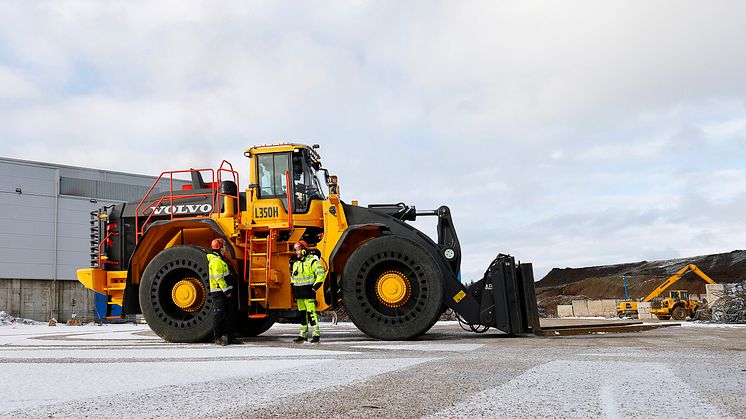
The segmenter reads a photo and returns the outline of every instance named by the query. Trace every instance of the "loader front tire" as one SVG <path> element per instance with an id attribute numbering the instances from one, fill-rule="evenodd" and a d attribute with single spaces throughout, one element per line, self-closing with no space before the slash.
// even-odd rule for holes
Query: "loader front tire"
<path id="1" fill-rule="evenodd" d="M 208 266 L 205 252 L 196 246 L 175 246 L 164 250 L 154 257 L 143 272 L 139 289 L 139 299 L 142 313 L 151 329 L 159 336 L 169 342 L 193 343 L 207 341 L 212 337 L 212 299 L 209 295 Z"/>
<path id="2" fill-rule="evenodd" d="M 675 320 L 685 320 L 688 314 L 686 309 L 682 306 L 675 306 L 671 312 L 671 318 Z"/>
<path id="3" fill-rule="evenodd" d="M 443 305 L 443 281 L 441 272 L 431 255 L 419 245 L 408 239 L 394 235 L 375 238 L 365 243 L 355 250 L 345 265 L 342 284 L 343 302 L 352 321 L 362 332 L 371 337 L 383 340 L 406 340 L 415 338 L 427 332 L 439 318 Z"/>

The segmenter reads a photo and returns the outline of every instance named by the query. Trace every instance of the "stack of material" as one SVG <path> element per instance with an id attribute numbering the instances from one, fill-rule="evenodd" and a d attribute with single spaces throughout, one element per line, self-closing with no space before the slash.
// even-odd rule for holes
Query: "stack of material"
<path id="1" fill-rule="evenodd" d="M 702 311 L 699 317 L 703 320 L 721 323 L 742 323 L 746 324 L 746 281 L 729 284 L 718 284 L 718 287 L 708 285 L 708 295 L 709 307 Z"/>
<path id="2" fill-rule="evenodd" d="M 723 323 L 737 323 L 746 324 L 746 299 L 743 297 L 738 297 L 726 296 L 719 299 L 710 306 L 710 320 L 714 322 Z"/>

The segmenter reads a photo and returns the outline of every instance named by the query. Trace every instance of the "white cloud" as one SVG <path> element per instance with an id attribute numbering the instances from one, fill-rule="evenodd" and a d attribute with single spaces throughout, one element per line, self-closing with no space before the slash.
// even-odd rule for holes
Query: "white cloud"
<path id="1" fill-rule="evenodd" d="M 408 202 L 423 208 L 451 205 L 465 253 L 464 272 L 480 274 L 499 250 L 534 262 L 540 275 L 551 267 L 623 262 L 676 252 L 673 256 L 728 251 L 746 240 L 738 211 L 744 198 L 743 172 L 746 161 L 746 56 L 741 54 L 746 6 L 740 2 L 605 2 L 410 2 L 406 3 L 338 2 L 33 2 L 7 2 L 0 17 L 0 142 L 5 156 L 152 174 L 171 169 L 216 166 L 224 157 L 239 167 L 244 164 L 243 151 L 251 145 L 289 139 L 321 144 L 324 163 L 340 177 L 344 198 L 370 202 Z"/>

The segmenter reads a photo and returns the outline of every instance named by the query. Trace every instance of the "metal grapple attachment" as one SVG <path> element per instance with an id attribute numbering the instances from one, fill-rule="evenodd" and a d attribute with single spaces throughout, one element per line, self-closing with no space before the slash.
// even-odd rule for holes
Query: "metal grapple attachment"
<path id="1" fill-rule="evenodd" d="M 479 304 L 478 319 L 466 319 L 462 316 L 460 320 L 476 332 L 481 332 L 493 327 L 507 334 L 518 334 L 537 333 L 540 329 L 538 312 L 534 287 L 533 269 L 531 263 L 517 264 L 511 255 L 499 254 L 492 262 L 481 280 L 474 283 L 468 289 L 469 293 Z"/>

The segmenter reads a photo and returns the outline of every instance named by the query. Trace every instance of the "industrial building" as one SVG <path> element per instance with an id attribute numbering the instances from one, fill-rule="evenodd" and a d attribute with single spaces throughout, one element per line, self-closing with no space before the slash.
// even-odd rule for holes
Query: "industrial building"
<path id="1" fill-rule="evenodd" d="M 0 157 L 0 280 L 0 309 L 13 316 L 43 321 L 53 318 L 65 322 L 75 315 L 86 320 L 105 315 L 106 300 L 100 295 L 96 305 L 96 294 L 84 288 L 76 279 L 76 269 L 90 266 L 95 249 L 91 249 L 91 213 L 106 205 L 141 199 L 155 182 L 155 177 L 126 173 L 21 160 Z M 157 190 L 167 190 L 169 184 L 165 181 Z"/>

